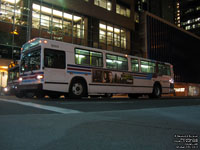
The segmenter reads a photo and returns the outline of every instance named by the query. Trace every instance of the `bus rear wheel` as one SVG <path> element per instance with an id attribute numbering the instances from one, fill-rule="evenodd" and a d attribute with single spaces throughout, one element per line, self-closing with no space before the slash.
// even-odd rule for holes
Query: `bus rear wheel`
<path id="1" fill-rule="evenodd" d="M 87 90 L 85 89 L 87 89 L 85 84 L 82 80 L 78 80 L 76 81 L 72 81 L 69 92 L 69 97 L 72 98 L 81 98 L 87 95 L 86 92 L 87 94 Z"/>
<path id="2" fill-rule="evenodd" d="M 155 84 L 153 88 L 153 91 L 151 95 L 150 93 L 150 98 L 160 98 L 162 93 L 161 88 L 162 87 L 158 84 Z"/>

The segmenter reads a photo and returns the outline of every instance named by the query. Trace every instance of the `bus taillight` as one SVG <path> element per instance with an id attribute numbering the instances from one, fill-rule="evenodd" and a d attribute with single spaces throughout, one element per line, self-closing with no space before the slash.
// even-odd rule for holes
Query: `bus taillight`
<path id="1" fill-rule="evenodd" d="M 168 81 L 172 84 L 174 84 L 174 79 L 172 78 Z"/>

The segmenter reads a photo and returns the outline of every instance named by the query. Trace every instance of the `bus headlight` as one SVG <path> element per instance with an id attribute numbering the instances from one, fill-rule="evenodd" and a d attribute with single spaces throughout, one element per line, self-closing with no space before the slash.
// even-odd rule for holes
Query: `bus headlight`
<path id="1" fill-rule="evenodd" d="M 172 84 L 174 84 L 174 79 L 172 78 L 168 81 Z"/>
<path id="2" fill-rule="evenodd" d="M 22 83 L 23 79 L 21 76 L 18 80 L 19 80 L 20 83 L 21 81 Z"/>
<path id="3" fill-rule="evenodd" d="M 8 92 L 9 90 L 6 86 L 4 89 L 4 92 Z"/>
<path id="4" fill-rule="evenodd" d="M 36 79 L 37 78 L 39 80 L 44 78 L 44 76 L 42 75 L 37 75 Z"/>

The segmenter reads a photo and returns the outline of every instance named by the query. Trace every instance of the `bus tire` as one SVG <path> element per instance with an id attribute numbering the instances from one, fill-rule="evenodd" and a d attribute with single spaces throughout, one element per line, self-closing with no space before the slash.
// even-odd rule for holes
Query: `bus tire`
<path id="1" fill-rule="evenodd" d="M 35 96 L 35 92 L 26 92 L 25 95 L 26 98 L 33 98 Z"/>
<path id="2" fill-rule="evenodd" d="M 42 91 L 36 91 L 35 96 L 39 99 L 41 99 L 45 97 L 45 93 Z"/>
<path id="3" fill-rule="evenodd" d="M 16 91 L 15 94 L 16 97 L 19 98 L 23 98 L 24 97 L 24 93 L 21 91 Z"/>
<path id="4" fill-rule="evenodd" d="M 86 96 L 87 94 L 87 88 L 86 84 L 83 80 L 77 79 L 79 80 L 73 80 L 70 86 L 69 93 L 69 97 L 72 98 L 81 98 Z"/>
<path id="5" fill-rule="evenodd" d="M 150 93 L 150 98 L 160 98 L 162 93 L 161 86 L 159 84 L 155 84 L 153 88 L 153 91 L 151 95 Z"/>

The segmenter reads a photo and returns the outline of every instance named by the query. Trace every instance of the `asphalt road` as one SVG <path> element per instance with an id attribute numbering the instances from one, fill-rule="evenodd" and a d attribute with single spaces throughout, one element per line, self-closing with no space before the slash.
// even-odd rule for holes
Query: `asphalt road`
<path id="1" fill-rule="evenodd" d="M 198 98 L 173 99 L 165 98 L 157 100 L 143 98 L 136 100 L 132 100 L 125 98 L 103 99 L 87 99 L 71 101 L 72 100 L 58 99 L 19 99 L 14 97 L 0 96 L 0 146 L 2 150 L 41 150 L 45 149 L 54 150 L 136 150 L 162 150 L 185 149 L 200 149 L 199 143 L 200 139 L 200 99 Z"/>

